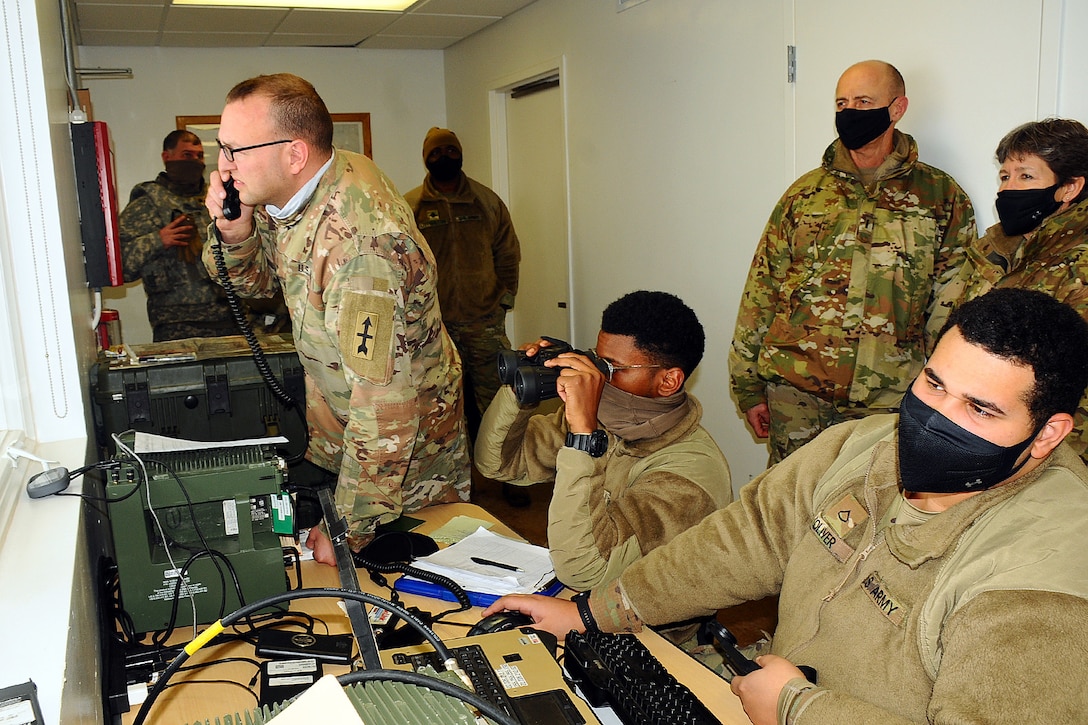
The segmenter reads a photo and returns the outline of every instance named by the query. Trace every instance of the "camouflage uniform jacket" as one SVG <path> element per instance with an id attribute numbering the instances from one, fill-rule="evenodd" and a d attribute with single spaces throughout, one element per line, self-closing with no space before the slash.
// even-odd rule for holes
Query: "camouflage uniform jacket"
<path id="1" fill-rule="evenodd" d="M 335 496 L 339 512 L 347 518 L 352 547 L 362 545 L 377 524 L 430 504 L 468 499 L 469 479 L 467 442 L 463 421 L 460 359 L 442 324 L 435 286 L 435 259 L 414 224 L 410 210 L 388 178 L 365 156 L 339 150 L 308 203 L 292 218 L 277 222 L 259 207 L 253 236 L 224 250 L 229 273 L 241 295 L 268 296 L 280 285 L 292 317 L 295 346 L 306 372 L 307 420 L 311 435 L 309 455 L 316 464 L 340 473 Z M 205 264 L 214 269 L 210 243 L 204 253 Z"/>
<path id="2" fill-rule="evenodd" d="M 119 219 L 124 281 L 131 282 L 142 279 L 146 295 L 149 321 L 153 328 L 188 323 L 197 328 L 206 327 L 209 336 L 235 333 L 236 328 L 221 287 L 212 280 L 197 256 L 189 253 L 189 262 L 184 258 L 189 250 L 183 247 L 164 248 L 159 232 L 173 220 L 176 211 L 189 217 L 197 233 L 208 226 L 210 218 L 204 203 L 206 187 L 195 194 L 182 194 L 163 172 L 156 179 L 136 185 Z"/>
<path id="3" fill-rule="evenodd" d="M 439 297 L 445 322 L 466 323 L 487 317 L 502 307 L 512 309 L 518 288 L 520 247 L 507 207 L 492 190 L 462 174 L 458 190 L 448 195 L 435 189 L 428 174 L 423 184 L 404 195 L 415 213 L 415 220 L 435 256 L 439 271 Z"/>
<path id="4" fill-rule="evenodd" d="M 1049 217 L 1032 233 L 1012 238 L 1006 237 L 999 223 L 990 227 L 979 241 L 968 249 L 967 261 L 951 284 L 942 292 L 939 309 L 930 320 L 929 331 L 932 338 L 939 332 L 951 309 L 996 287 L 1013 287 L 1041 291 L 1071 306 L 1088 321 L 1088 199 Z M 1088 394 L 1082 400 L 1075 417 L 1075 431 L 1067 440 L 1082 457 L 1088 456 Z"/>
<path id="5" fill-rule="evenodd" d="M 728 463 L 709 433 L 700 424 L 702 407 L 690 393 L 685 403 L 687 414 L 669 430 L 651 439 L 627 442 L 610 433 L 607 453 L 598 459 L 564 446 L 568 429 L 563 405 L 554 414 L 536 415 L 533 409 L 521 410 L 509 386 L 503 387 L 485 414 L 476 443 L 476 466 L 487 477 L 526 485 L 554 480 L 555 485 L 549 510 L 548 542 L 557 577 L 568 587 L 581 591 L 614 579 L 626 566 L 730 502 L 733 497 Z"/>
<path id="6" fill-rule="evenodd" d="M 962 264 L 966 247 L 975 239 L 974 213 L 968 197 L 950 176 L 917 160 L 917 146 L 910 136 L 895 132 L 895 148 L 866 189 L 848 153 L 837 139 L 826 151 L 820 168 L 805 174 L 787 190 L 770 216 L 752 263 L 741 300 L 729 360 L 732 385 L 742 412 L 764 401 L 766 383 L 783 383 L 846 408 L 894 408 L 926 357 L 924 326 L 935 295 Z"/>
<path id="7" fill-rule="evenodd" d="M 588 603 L 602 630 L 615 631 L 716 613 L 718 609 L 778 593 L 781 604 L 770 652 L 817 669 L 820 685 L 788 703 L 788 686 L 778 705 L 792 705 L 793 716 L 778 723 L 1080 723 L 1088 709 L 1088 592 L 1088 528 L 1088 469 L 1064 443 L 1042 464 L 1018 479 L 976 495 L 919 522 L 895 515 L 905 504 L 898 488 L 897 415 L 878 415 L 836 425 L 741 489 L 739 500 L 630 566 L 615 583 L 593 591 Z M 1053 675 L 1054 662 L 1061 662 L 1061 674 Z"/>

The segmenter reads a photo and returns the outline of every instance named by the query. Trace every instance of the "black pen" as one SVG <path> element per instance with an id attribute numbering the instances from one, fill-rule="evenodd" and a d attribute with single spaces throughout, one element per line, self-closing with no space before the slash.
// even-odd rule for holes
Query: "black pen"
<path id="1" fill-rule="evenodd" d="M 481 565 L 495 567 L 511 571 L 519 572 L 523 572 L 523 570 L 515 566 L 478 557 L 470 557 L 470 560 Z"/>

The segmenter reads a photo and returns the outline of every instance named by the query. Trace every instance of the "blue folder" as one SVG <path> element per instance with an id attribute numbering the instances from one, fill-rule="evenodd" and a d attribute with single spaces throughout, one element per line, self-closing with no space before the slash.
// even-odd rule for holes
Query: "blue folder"
<path id="1" fill-rule="evenodd" d="M 433 583 L 404 576 L 394 582 L 394 589 L 403 593 L 419 595 L 447 601 L 456 602 L 456 597 L 446 587 Z M 499 599 L 500 595 L 466 591 L 470 602 L 473 606 L 486 607 Z M 551 582 L 536 593 L 548 596 L 554 596 L 564 589 L 564 585 L 556 579 Z"/>

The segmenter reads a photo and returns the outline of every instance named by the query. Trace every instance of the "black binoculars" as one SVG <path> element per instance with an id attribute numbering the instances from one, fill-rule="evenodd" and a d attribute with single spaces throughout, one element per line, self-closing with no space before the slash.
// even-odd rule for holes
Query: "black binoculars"
<path id="1" fill-rule="evenodd" d="M 575 349 L 567 342 L 542 335 L 542 339 L 550 343 L 547 347 L 539 347 L 536 354 L 531 356 L 520 350 L 503 350 L 498 353 L 498 372 L 501 384 L 512 386 L 516 399 L 523 405 L 535 405 L 545 400 L 558 397 L 557 382 L 560 372 L 560 367 L 546 367 L 543 363 L 563 353 L 572 352 L 588 357 L 604 374 L 608 374 L 608 366 L 591 353 Z"/>

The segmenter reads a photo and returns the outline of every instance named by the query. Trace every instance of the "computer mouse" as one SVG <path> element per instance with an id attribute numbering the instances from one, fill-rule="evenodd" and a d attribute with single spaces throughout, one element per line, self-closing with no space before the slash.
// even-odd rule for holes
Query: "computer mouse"
<path id="1" fill-rule="evenodd" d="M 469 630 L 468 636 L 478 635 L 511 630 L 519 627 L 528 626 L 534 623 L 530 616 L 516 611 L 501 611 L 483 618 Z"/>

